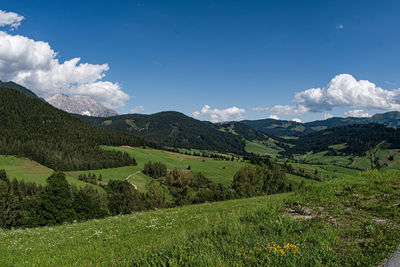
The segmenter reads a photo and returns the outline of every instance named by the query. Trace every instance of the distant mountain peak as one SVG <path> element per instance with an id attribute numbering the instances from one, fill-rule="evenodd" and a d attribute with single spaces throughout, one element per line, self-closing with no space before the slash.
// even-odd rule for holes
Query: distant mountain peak
<path id="1" fill-rule="evenodd" d="M 78 96 L 71 97 L 70 96 L 60 93 L 57 94 L 50 97 L 46 98 L 46 101 L 53 106 L 60 109 L 70 113 L 78 114 L 87 116 L 100 117 L 106 117 L 118 115 L 117 112 L 111 109 L 107 108 L 102 104 L 97 102 L 89 96 L 84 96 L 76 97 Z"/>

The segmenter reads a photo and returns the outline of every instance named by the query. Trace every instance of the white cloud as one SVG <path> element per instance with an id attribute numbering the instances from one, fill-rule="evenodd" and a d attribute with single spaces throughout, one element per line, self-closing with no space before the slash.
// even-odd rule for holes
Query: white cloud
<path id="1" fill-rule="evenodd" d="M 323 113 L 323 115 L 322 115 L 324 119 L 328 119 L 333 117 L 333 115 L 329 113 Z"/>
<path id="2" fill-rule="evenodd" d="M 276 115 L 269 115 L 268 118 L 270 119 L 279 120 L 280 118 Z"/>
<path id="3" fill-rule="evenodd" d="M 228 108 L 220 110 L 216 108 L 212 109 L 209 105 L 205 105 L 201 110 L 202 111 L 196 111 L 192 113 L 193 117 L 198 118 L 204 116 L 209 117 L 210 121 L 215 123 L 216 122 L 228 121 L 235 120 L 240 120 L 244 119 L 243 114 L 244 113 L 246 112 L 245 109 L 242 109 L 235 106 Z"/>
<path id="4" fill-rule="evenodd" d="M 19 28 L 18 27 L 21 25 L 21 21 L 24 20 L 24 17 L 13 12 L 9 12 L 1 10 L 0 11 L 0 27 L 9 26 L 13 29 Z"/>
<path id="5" fill-rule="evenodd" d="M 365 112 L 361 109 L 357 109 L 355 110 L 350 110 L 344 113 L 345 117 L 370 117 L 371 115 L 366 112 Z"/>
<path id="6" fill-rule="evenodd" d="M 44 98 L 59 93 L 70 95 L 89 96 L 101 103 L 110 108 L 117 108 L 122 107 L 129 97 L 126 93 L 122 91 L 119 84 L 101 80 L 105 77 L 105 72 L 109 70 L 108 64 L 97 64 L 81 63 L 79 58 L 75 58 L 62 62 L 57 58 L 57 54 L 50 46 L 47 42 L 33 40 L 27 37 L 19 35 L 12 35 L 0 30 L 0 80 L 13 81 L 22 85 L 30 89 Z"/>
<path id="7" fill-rule="evenodd" d="M 352 75 L 346 74 L 340 74 L 333 78 L 326 87 L 320 88 L 312 88 L 295 94 L 293 106 L 287 106 L 277 105 L 269 109 L 271 111 L 275 113 L 288 115 L 295 114 L 303 114 L 307 112 L 320 112 L 329 111 L 336 107 L 344 107 L 387 110 L 400 110 L 400 89 L 394 90 L 385 90 L 366 80 L 361 80 L 357 81 Z"/>
<path id="8" fill-rule="evenodd" d="M 298 106 L 279 105 L 277 105 L 272 108 L 269 108 L 269 112 L 270 110 L 271 112 L 285 115 L 296 115 L 296 114 L 300 115 L 305 113 L 308 111 L 305 107 L 300 105 Z"/>
<path id="9" fill-rule="evenodd" d="M 139 112 L 144 110 L 145 109 L 144 106 L 140 105 L 141 106 L 137 106 L 132 109 L 131 108 L 131 113 L 139 113 Z"/>
<path id="10" fill-rule="evenodd" d="M 336 26 L 336 29 L 343 29 L 344 27 L 344 25 L 340 24 Z"/>
<path id="11" fill-rule="evenodd" d="M 301 123 L 303 121 L 299 118 L 292 118 L 291 120 L 295 122 Z"/>

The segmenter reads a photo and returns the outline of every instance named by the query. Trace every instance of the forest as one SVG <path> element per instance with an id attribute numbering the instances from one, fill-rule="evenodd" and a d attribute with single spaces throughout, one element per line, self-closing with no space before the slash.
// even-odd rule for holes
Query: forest
<path id="1" fill-rule="evenodd" d="M 99 145 L 110 145 L 114 146 L 127 145 L 160 148 L 156 143 L 147 141 L 140 137 L 125 133 L 103 129 L 89 125 L 65 112 L 55 108 L 38 98 L 27 97 L 24 93 L 9 88 L 0 88 L 0 143 L 0 155 L 14 155 L 27 157 L 57 171 L 98 169 L 123 166 L 136 164 L 135 159 L 124 153 L 113 151 L 107 151 L 100 149 Z"/>
<path id="2" fill-rule="evenodd" d="M 357 124 L 337 127 L 313 133 L 303 136 L 296 140 L 288 140 L 287 142 L 293 143 L 294 147 L 289 147 L 284 151 L 281 154 L 289 157 L 294 154 L 304 154 L 310 151 L 317 153 L 323 151 L 328 151 L 328 155 L 334 155 L 339 152 L 330 146 L 341 144 L 345 146 L 339 150 L 341 154 L 346 155 L 363 156 L 369 150 L 376 147 L 380 143 L 384 141 L 388 144 L 388 148 L 392 149 L 396 149 L 400 148 L 400 130 L 396 128 L 392 128 L 381 124 L 371 123 L 369 124 Z"/>

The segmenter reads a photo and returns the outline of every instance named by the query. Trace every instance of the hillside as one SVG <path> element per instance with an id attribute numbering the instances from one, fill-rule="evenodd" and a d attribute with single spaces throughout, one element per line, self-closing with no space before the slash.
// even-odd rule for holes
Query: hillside
<path id="1" fill-rule="evenodd" d="M 293 193 L 211 203 L 134 214 L 53 227 L 0 231 L 1 240 L 0 245 L 0 265 L 9 266 L 30 266 L 34 265 L 55 266 L 97 265 L 136 266 L 268 266 L 378 266 L 395 251 L 400 241 L 400 219 L 396 207 L 399 190 L 398 172 L 372 172 L 356 176 L 352 179 L 339 179 L 312 185 Z"/>
<path id="2" fill-rule="evenodd" d="M 367 118 L 356 118 L 352 117 L 344 118 L 336 117 L 324 120 L 319 120 L 306 123 L 301 123 L 290 121 L 269 119 L 253 120 L 240 121 L 260 131 L 277 136 L 299 136 L 335 127 L 356 124 L 360 124 L 377 123 L 392 127 L 400 127 L 400 112 L 394 111 L 381 114 L 375 114 L 374 116 Z"/>
<path id="3" fill-rule="evenodd" d="M 400 129 L 388 127 L 381 124 L 371 123 L 369 124 L 356 124 L 336 127 L 316 132 L 302 136 L 296 140 L 291 140 L 291 142 L 294 146 L 281 153 L 286 155 L 297 154 L 304 154 L 311 151 L 314 153 L 325 151 L 329 151 L 327 155 L 339 154 L 344 155 L 362 156 L 370 149 L 374 148 L 379 144 L 383 142 L 387 143 L 387 148 L 394 149 L 400 149 Z M 339 145 L 341 149 L 337 149 Z M 336 146 L 335 150 L 333 146 Z"/>
<path id="4" fill-rule="evenodd" d="M 140 146 L 144 145 L 158 147 L 155 143 L 147 142 L 142 138 L 131 135 L 94 127 L 78 119 L 63 111 L 57 109 L 37 98 L 31 98 L 20 92 L 7 88 L 0 88 L 0 154 L 23 156 L 27 157 L 55 170 L 73 170 L 123 166 L 135 164 L 134 159 L 127 154 L 113 151 L 105 151 L 100 149 L 99 145 L 125 145 Z"/>
<path id="5" fill-rule="evenodd" d="M 245 143 L 242 136 L 229 132 L 221 130 L 219 126 L 209 122 L 197 120 L 178 112 L 169 111 L 167 112 L 162 112 L 150 115 L 134 114 L 128 114 L 104 118 L 98 118 L 86 116 L 79 116 L 79 118 L 93 125 L 108 129 L 120 131 L 134 134 L 168 147 L 195 149 L 224 152 L 232 152 L 242 154 L 245 152 Z"/>
<path id="6" fill-rule="evenodd" d="M 38 96 L 30 90 L 18 84 L 11 81 L 9 82 L 4 82 L 0 81 L 0 87 L 8 88 L 13 89 L 14 89 L 23 93 L 29 97 L 34 98 L 38 98 Z"/>

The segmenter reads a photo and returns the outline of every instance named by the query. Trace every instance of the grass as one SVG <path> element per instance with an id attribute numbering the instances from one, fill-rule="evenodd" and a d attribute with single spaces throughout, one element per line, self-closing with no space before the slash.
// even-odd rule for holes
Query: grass
<path id="1" fill-rule="evenodd" d="M 250 141 L 246 140 L 246 144 L 245 149 L 247 152 L 253 153 L 261 155 L 268 153 L 272 157 L 276 157 L 278 154 L 282 149 L 280 149 L 275 145 L 274 149 L 271 145 L 266 145 L 260 142 L 254 141 Z"/>
<path id="2" fill-rule="evenodd" d="M 341 178 L 321 183 L 313 183 L 294 193 L 280 194 L 262 197 L 188 206 L 177 208 L 112 217 L 105 219 L 53 227 L 0 231 L 0 266 L 132 266 L 138 265 L 171 266 L 279 266 L 375 266 L 383 262 L 397 247 L 400 242 L 400 211 L 396 206 L 400 192 L 399 172 L 372 172 L 354 176 L 353 179 Z"/>
<path id="3" fill-rule="evenodd" d="M 0 155 L 0 169 L 5 169 L 8 175 L 11 179 L 24 180 L 27 182 L 32 182 L 43 185 L 46 184 L 46 180 L 54 171 L 36 162 L 26 158 L 12 156 L 8 156 Z M 69 183 L 81 186 L 87 185 L 88 184 L 78 180 L 67 176 L 67 179 Z"/>
<path id="4" fill-rule="evenodd" d="M 293 186 L 298 186 L 303 182 L 307 184 L 308 183 L 315 183 L 316 181 L 314 180 L 305 178 L 300 176 L 287 173 L 286 172 L 286 176 L 288 183 L 295 185 Z"/>
<path id="5" fill-rule="evenodd" d="M 150 160 L 154 162 L 160 161 L 167 165 L 168 168 L 172 168 L 176 167 L 185 169 L 190 166 L 192 172 L 202 172 L 207 178 L 216 183 L 220 183 L 226 186 L 230 185 L 237 170 L 248 163 L 243 162 L 218 160 L 200 157 L 185 155 L 183 154 L 147 148 L 127 148 L 105 147 L 103 149 L 117 150 L 129 153 L 134 156 L 138 164 L 137 166 L 107 169 L 87 171 L 67 172 L 69 176 L 77 178 L 82 173 L 94 172 L 97 175 L 102 174 L 104 182 L 113 179 L 117 179 L 121 180 L 126 178 L 130 174 L 134 173 L 144 168 L 144 164 Z M 143 179 L 148 180 L 152 178 L 147 177 L 143 174 L 139 174 L 133 176 L 131 181 L 143 181 Z"/>

